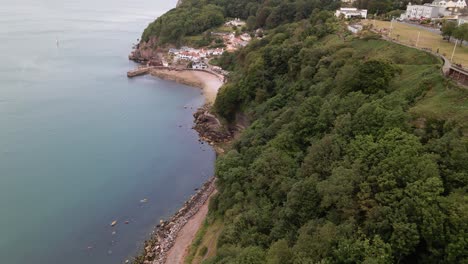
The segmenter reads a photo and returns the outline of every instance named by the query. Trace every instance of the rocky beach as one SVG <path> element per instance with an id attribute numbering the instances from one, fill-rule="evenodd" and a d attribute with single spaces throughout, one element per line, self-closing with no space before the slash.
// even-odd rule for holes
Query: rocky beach
<path id="1" fill-rule="evenodd" d="M 208 203 L 210 198 L 216 192 L 215 181 L 215 176 L 202 185 L 190 199 L 186 201 L 180 210 L 167 220 L 161 220 L 154 230 L 150 239 L 145 242 L 143 252 L 134 259 L 134 263 L 145 264 L 183 263 L 187 251 L 190 246 L 197 231 L 201 226 L 205 218 L 208 211 Z M 182 69 L 171 67 L 149 67 L 145 72 L 157 78 L 173 81 L 186 85 L 196 87 L 201 89 L 206 101 L 205 105 L 197 110 L 193 115 L 194 119 L 194 124 L 193 129 L 197 131 L 199 135 L 199 141 L 203 144 L 205 142 L 213 147 L 216 153 L 220 154 L 225 151 L 218 145 L 227 142 L 232 138 L 232 133 L 222 125 L 215 115 L 209 112 L 216 98 L 217 92 L 224 82 L 224 76 L 208 71 L 200 70 Z"/>
<path id="2" fill-rule="evenodd" d="M 156 227 L 151 238 L 144 243 L 144 252 L 134 260 L 134 263 L 155 264 L 161 264 L 168 263 L 166 260 L 171 249 L 177 242 L 180 245 L 177 245 L 185 250 L 191 244 L 191 239 L 187 245 L 182 245 L 178 241 L 180 232 L 189 221 L 193 217 L 198 213 L 203 206 L 207 206 L 208 201 L 215 189 L 215 177 L 213 177 L 202 186 L 190 199 L 186 201 L 181 209 L 168 220 L 160 220 L 159 224 Z M 192 226 L 193 229 L 198 229 L 201 224 L 200 220 L 197 226 Z"/>

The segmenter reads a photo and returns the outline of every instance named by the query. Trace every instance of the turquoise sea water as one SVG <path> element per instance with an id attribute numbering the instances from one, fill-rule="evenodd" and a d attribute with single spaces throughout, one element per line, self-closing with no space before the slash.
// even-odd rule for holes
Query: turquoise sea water
<path id="1" fill-rule="evenodd" d="M 205 101 L 197 89 L 147 77 L 127 79 L 126 71 L 136 66 L 126 59 L 132 45 L 140 35 L 145 26 L 157 16 L 175 6 L 176 0 L 165 1 L 155 0 L 0 0 L 0 259 L 1 263 L 122 263 L 136 252 L 159 219 L 170 215 L 212 174 L 215 155 L 211 149 L 197 141 L 197 135 L 192 129 L 192 112 Z M 119 221 L 115 229 L 109 226 L 113 220 Z M 139 203 L 147 197 L 148 203 Z"/>

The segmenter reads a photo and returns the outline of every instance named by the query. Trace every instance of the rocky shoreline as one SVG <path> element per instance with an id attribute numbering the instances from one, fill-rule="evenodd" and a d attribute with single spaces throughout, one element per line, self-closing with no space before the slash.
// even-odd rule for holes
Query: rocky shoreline
<path id="1" fill-rule="evenodd" d="M 185 202 L 182 208 L 167 221 L 161 220 L 150 240 L 145 241 L 144 248 L 144 252 L 139 256 L 134 259 L 133 263 L 138 264 L 164 264 L 168 253 L 174 244 L 177 236 L 179 232 L 189 220 L 193 216 L 198 212 L 201 207 L 205 204 L 215 189 L 215 177 L 213 177 L 205 183 L 190 199 Z"/>
<path id="2" fill-rule="evenodd" d="M 202 186 L 190 199 L 186 201 L 180 210 L 179 210 L 167 221 L 161 220 L 154 231 L 152 237 L 144 243 L 144 251 L 134 259 L 133 264 L 165 264 L 168 253 L 175 243 L 177 236 L 186 223 L 193 217 L 208 200 L 216 188 L 215 185 L 216 178 L 212 177 L 205 183 Z M 224 152 L 221 148 L 216 145 L 229 142 L 232 138 L 232 133 L 224 128 L 220 121 L 214 115 L 210 113 L 211 106 L 208 104 L 200 108 L 194 113 L 195 123 L 193 128 L 199 133 L 200 141 L 205 141 L 214 147 L 215 151 L 219 154 Z"/>
<path id="3" fill-rule="evenodd" d="M 217 75 L 214 76 L 209 73 L 203 73 L 208 75 L 198 75 L 194 79 L 193 72 L 178 70 L 158 69 L 154 68 L 149 70 L 149 74 L 163 79 L 175 81 L 179 83 L 202 88 L 207 99 L 208 103 L 200 108 L 193 114 L 194 118 L 194 124 L 193 129 L 197 131 L 199 135 L 199 141 L 205 141 L 213 147 L 217 154 L 221 154 L 225 151 L 217 144 L 228 143 L 232 138 L 232 133 L 222 125 L 215 115 L 210 113 L 211 105 L 222 82 Z M 200 189 L 186 201 L 180 210 L 179 210 L 167 221 L 161 220 L 153 232 L 151 238 L 144 243 L 144 250 L 133 261 L 134 264 L 165 264 L 170 249 L 174 246 L 177 237 L 181 230 L 187 223 L 200 209 L 208 200 L 216 188 L 215 183 L 216 178 L 213 177 L 202 185 Z M 140 63 L 144 62 L 146 58 L 150 57 L 148 53 L 143 56 L 137 47 L 137 51 L 132 53 L 130 58 Z M 208 78 L 216 81 L 215 83 L 208 81 Z"/>
<path id="4" fill-rule="evenodd" d="M 216 147 L 217 144 L 230 142 L 232 140 L 234 132 L 226 128 L 217 118 L 217 117 L 210 112 L 211 108 L 211 105 L 205 105 L 198 109 L 193 115 L 195 120 L 194 122 L 195 124 L 193 128 L 198 132 L 200 139 L 208 143 L 213 146 L 218 154 L 221 154 L 223 151 L 217 148 Z"/>

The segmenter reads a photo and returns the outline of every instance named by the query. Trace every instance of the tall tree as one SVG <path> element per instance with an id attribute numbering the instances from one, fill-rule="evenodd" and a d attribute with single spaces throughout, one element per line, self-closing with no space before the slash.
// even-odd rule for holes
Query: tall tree
<path id="1" fill-rule="evenodd" d="M 451 21 L 445 21 L 442 26 L 441 31 L 443 36 L 446 37 L 448 42 L 450 42 L 451 38 L 454 34 L 457 27 L 456 23 Z"/>

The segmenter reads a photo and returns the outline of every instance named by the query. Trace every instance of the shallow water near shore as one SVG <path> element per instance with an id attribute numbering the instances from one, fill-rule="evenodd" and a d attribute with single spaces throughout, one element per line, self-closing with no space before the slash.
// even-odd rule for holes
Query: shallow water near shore
<path id="1" fill-rule="evenodd" d="M 175 6 L 177 0 L 165 1 L 131 0 L 69 1 L 47 0 L 38 1 L 28 0 L 9 1 L 2 0 L 0 12 L 0 52 L 2 60 L 0 67 L 0 263 L 122 263 L 136 253 L 159 219 L 170 215 L 206 180 L 212 175 L 215 155 L 209 146 L 199 143 L 197 133 L 191 129 L 193 122 L 192 113 L 205 101 L 198 89 L 147 76 L 128 80 L 125 72 L 136 66 L 126 59 L 131 47 L 148 23 L 164 12 Z M 118 224 L 113 228 L 109 225 L 115 219 Z"/>

